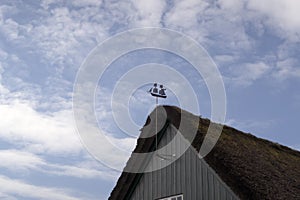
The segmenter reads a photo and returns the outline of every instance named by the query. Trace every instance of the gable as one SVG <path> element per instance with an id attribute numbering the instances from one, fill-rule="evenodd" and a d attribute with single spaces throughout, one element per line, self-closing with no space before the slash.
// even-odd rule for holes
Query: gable
<path id="1" fill-rule="evenodd" d="M 168 165 L 161 169 L 151 172 L 144 173 L 135 188 L 131 195 L 126 198 L 133 200 L 147 200 L 162 199 L 166 197 L 182 194 L 184 199 L 213 199 L 211 200 L 220 199 L 239 199 L 232 191 L 218 176 L 210 166 L 206 163 L 204 159 L 200 159 L 197 152 L 195 150 L 183 137 L 174 137 L 178 133 L 180 135 L 177 130 L 173 125 L 170 125 L 159 143 L 158 148 L 162 150 L 158 154 L 153 156 L 153 158 L 149 163 L 148 169 L 156 169 Z M 161 149 L 169 143 L 175 138 L 174 145 L 169 148 Z M 176 154 L 173 154 L 182 151 L 187 150 L 178 159 Z"/>

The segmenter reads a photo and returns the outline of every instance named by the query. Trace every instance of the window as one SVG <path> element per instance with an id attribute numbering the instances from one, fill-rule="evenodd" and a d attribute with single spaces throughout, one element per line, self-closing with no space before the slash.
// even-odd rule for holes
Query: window
<path id="1" fill-rule="evenodd" d="M 178 195 L 172 196 L 171 196 L 158 199 L 156 200 L 183 200 L 183 194 Z"/>

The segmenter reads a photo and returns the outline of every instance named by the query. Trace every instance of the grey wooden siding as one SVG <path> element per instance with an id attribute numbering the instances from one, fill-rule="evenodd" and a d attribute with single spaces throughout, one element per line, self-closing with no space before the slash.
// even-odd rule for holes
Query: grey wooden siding
<path id="1" fill-rule="evenodd" d="M 230 189 L 207 164 L 204 159 L 200 159 L 196 151 L 191 147 L 187 147 L 188 143 L 181 138 L 176 140 L 174 144 L 171 145 L 163 152 L 159 154 L 165 156 L 165 161 L 158 156 L 154 156 L 148 167 L 157 167 L 162 166 L 173 159 L 176 160 L 166 167 L 156 171 L 144 173 L 131 197 L 132 200 L 153 200 L 177 194 L 183 194 L 185 200 L 234 200 L 238 198 Z M 177 131 L 177 129 L 171 125 L 168 128 L 166 133 L 163 137 L 159 144 L 159 147 L 164 146 L 172 140 Z M 173 154 L 179 154 L 177 150 L 188 148 L 184 154 L 180 158 L 176 159 Z"/>

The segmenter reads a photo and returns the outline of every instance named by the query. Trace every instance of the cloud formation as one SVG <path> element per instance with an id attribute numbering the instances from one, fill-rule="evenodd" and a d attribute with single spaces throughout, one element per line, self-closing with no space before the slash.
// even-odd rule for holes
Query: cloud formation
<path id="1" fill-rule="evenodd" d="M 2 114 L 0 118 L 1 122 L 0 129 L 0 137 L 8 142 L 16 144 L 21 147 L 28 149 L 33 152 L 50 154 L 63 153 L 71 153 L 78 152 L 83 148 L 74 129 L 72 118 L 72 112 L 69 110 L 64 110 L 57 112 L 48 114 L 46 113 L 40 113 L 36 111 L 27 103 L 15 101 L 10 104 L 1 104 L 0 109 Z"/>
<path id="2" fill-rule="evenodd" d="M 60 200 L 79 200 L 81 199 L 74 196 L 75 195 L 70 194 L 70 191 L 65 191 L 64 189 L 58 188 L 51 188 L 32 185 L 20 180 L 15 179 L 11 179 L 7 177 L 0 175 L 0 180 L 1 190 L 0 197 L 7 197 L 12 199 L 16 199 L 12 197 L 9 196 L 12 195 L 23 198 L 29 198 L 45 200 L 51 200 L 55 199 Z"/>
<path id="3" fill-rule="evenodd" d="M 99 43 L 117 33 L 132 28 L 141 28 L 147 26 L 169 28 L 185 33 L 203 45 L 214 58 L 226 80 L 226 87 L 235 86 L 246 88 L 252 86 L 259 81 L 266 81 L 275 88 L 300 78 L 299 62 L 300 20 L 299 11 L 300 3 L 296 0 L 267 0 L 263 2 L 256 0 L 243 1 L 237 0 L 224 0 L 212 1 L 200 0 L 150 1 L 126 0 L 122 1 L 76 0 L 68 2 L 63 0 L 44 0 L 35 3 L 12 1 L 0 4 L 0 141 L 8 145 L 8 149 L 0 149 L 0 160 L 7 161 L 0 164 L 0 168 L 21 174 L 27 171 L 35 171 L 49 175 L 88 179 L 98 178 L 107 180 L 116 175 L 99 164 L 90 164 L 90 158 L 85 151 L 76 132 L 72 110 L 72 88 L 78 68 L 90 51 Z M 5 175 L 0 175 L 0 185 L 7 186 L 0 189 L 0 198 L 17 199 L 21 196 L 39 199 L 78 199 L 76 196 L 56 188 L 48 188 L 31 185 L 20 175 L 20 179 L 12 179 Z M 99 99 L 100 104 L 96 109 L 100 123 L 108 140 L 129 152 L 134 146 L 135 140 L 119 134 L 117 128 L 111 124 L 110 101 L 102 95 Z M 131 100 L 136 106 L 135 111 L 151 105 L 138 90 Z M 50 161 L 50 157 L 63 156 L 67 157 L 76 155 L 78 160 L 68 163 L 59 163 Z M 110 155 L 109 147 L 101 153 L 122 166 L 127 158 L 116 155 Z M 129 106 L 126 104 L 120 102 L 119 106 Z M 31 191 L 40 191 L 31 195 Z M 296 102 L 299 98 L 291 98 Z"/>
<path id="4" fill-rule="evenodd" d="M 11 150 L 0 150 L 0 159 L 6 161 L 1 163 L 0 164 L 0 168 L 4 168 L 12 172 L 21 174 L 28 173 L 34 171 L 40 172 L 45 174 L 63 176 L 67 176 L 77 178 L 92 179 L 96 179 L 100 178 L 101 179 L 112 180 L 116 177 L 117 173 L 109 170 L 105 171 L 97 166 L 90 166 L 89 162 L 87 161 L 73 165 L 69 165 L 53 163 L 49 162 L 35 154 L 21 150 L 17 150 L 13 149 Z"/>

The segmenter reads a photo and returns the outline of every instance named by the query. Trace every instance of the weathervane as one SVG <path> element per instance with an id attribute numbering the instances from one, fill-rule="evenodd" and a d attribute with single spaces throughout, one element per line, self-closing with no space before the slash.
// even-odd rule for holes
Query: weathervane
<path id="1" fill-rule="evenodd" d="M 159 89 L 157 86 L 159 85 L 156 83 L 154 83 L 153 87 L 148 91 L 152 96 L 156 98 L 156 119 L 155 117 L 156 123 L 156 150 L 157 148 L 158 143 L 157 135 L 158 131 L 157 133 L 157 110 L 158 102 L 158 98 L 167 98 L 167 96 L 165 92 L 166 89 L 165 89 L 163 85 L 160 84 Z"/>
<path id="2" fill-rule="evenodd" d="M 148 91 L 152 96 L 156 98 L 156 108 L 158 104 L 158 98 L 167 98 L 167 96 L 165 92 L 165 90 L 166 90 L 162 84 L 161 83 L 158 90 L 157 84 L 158 85 L 157 83 L 154 83 L 153 87 Z"/>
<path id="3" fill-rule="evenodd" d="M 160 85 L 160 89 L 158 91 L 157 84 L 158 83 L 154 83 L 153 87 L 148 91 L 152 94 L 151 95 L 157 98 L 166 98 L 167 96 L 165 92 L 166 89 L 162 86 L 164 85 Z"/>

